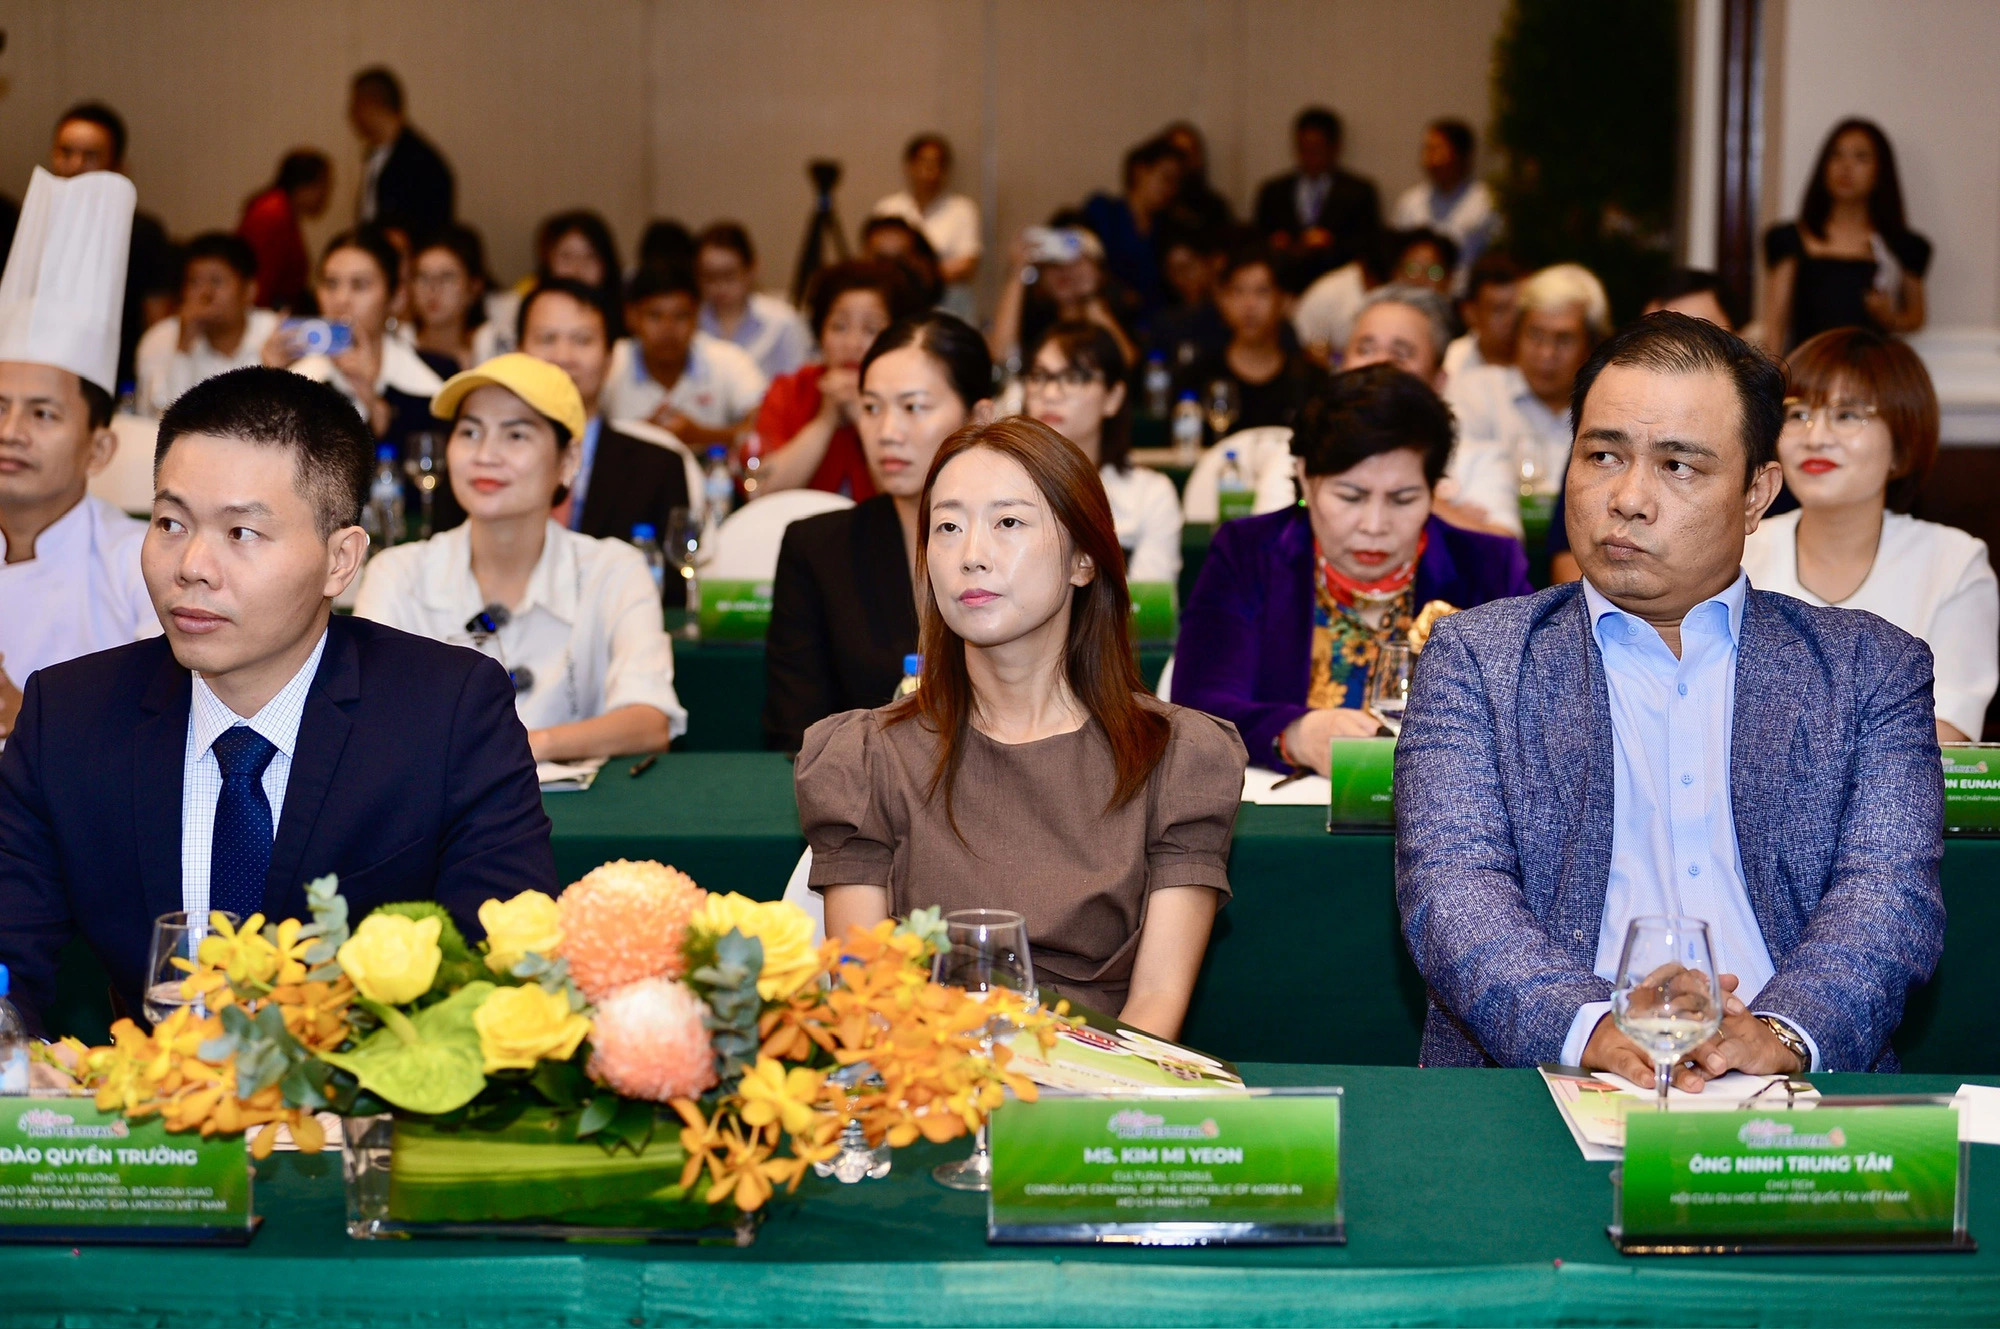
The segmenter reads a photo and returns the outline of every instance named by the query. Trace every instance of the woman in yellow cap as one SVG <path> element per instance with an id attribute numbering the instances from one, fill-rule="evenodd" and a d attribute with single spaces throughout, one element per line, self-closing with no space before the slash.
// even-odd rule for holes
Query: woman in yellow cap
<path id="1" fill-rule="evenodd" d="M 479 650 L 500 660 L 514 680 L 518 711 L 537 761 L 574 762 L 663 749 L 686 729 L 687 718 L 674 690 L 672 647 L 662 623 L 660 590 L 643 555 L 627 543 L 574 533 L 549 517 L 577 466 L 575 443 L 587 421 L 580 395 L 562 369 L 525 354 L 510 352 L 450 378 L 431 402 L 433 414 L 452 423 L 446 462 L 452 492 L 468 516 L 464 524 L 421 542 L 386 549 L 366 564 L 355 614 L 407 631 Z"/>

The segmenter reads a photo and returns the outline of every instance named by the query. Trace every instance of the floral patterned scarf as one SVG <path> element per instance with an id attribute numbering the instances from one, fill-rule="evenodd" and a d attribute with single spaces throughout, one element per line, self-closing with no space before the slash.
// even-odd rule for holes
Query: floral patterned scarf
<path id="1" fill-rule="evenodd" d="M 1311 708 L 1360 708 L 1365 705 L 1368 674 L 1384 642 L 1409 634 L 1413 621 L 1414 573 L 1427 545 L 1427 532 L 1420 536 L 1415 555 L 1404 565 L 1377 581 L 1362 584 L 1344 575 L 1329 563 L 1315 540 L 1315 600 L 1312 641 L 1312 665 L 1307 704 Z M 1380 627 L 1371 627 L 1364 613 L 1373 618 L 1387 605 L 1388 609 Z"/>

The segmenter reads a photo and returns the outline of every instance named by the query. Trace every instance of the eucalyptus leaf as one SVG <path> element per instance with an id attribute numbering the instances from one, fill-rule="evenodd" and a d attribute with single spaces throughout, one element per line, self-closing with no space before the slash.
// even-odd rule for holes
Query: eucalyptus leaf
<path id="1" fill-rule="evenodd" d="M 462 1108 L 486 1086 L 479 1038 L 472 1015 L 495 987 L 490 981 L 471 983 L 448 998 L 410 1016 L 416 1040 L 407 1043 L 393 1028 L 380 1029 L 347 1053 L 320 1053 L 322 1060 L 355 1074 L 361 1086 L 397 1107 L 422 1114 L 442 1114 Z"/>

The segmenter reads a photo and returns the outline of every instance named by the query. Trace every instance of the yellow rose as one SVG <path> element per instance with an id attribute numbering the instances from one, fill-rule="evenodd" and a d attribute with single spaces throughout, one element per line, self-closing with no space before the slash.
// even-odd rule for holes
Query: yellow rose
<path id="1" fill-rule="evenodd" d="M 340 947 L 335 959 L 364 997 L 385 1005 L 404 1005 L 428 992 L 435 978 L 442 958 L 438 942 L 442 921 L 435 916 L 413 919 L 405 916 L 378 912 L 365 917 L 347 942 Z"/>
<path id="2" fill-rule="evenodd" d="M 558 905 L 555 900 L 542 892 L 529 890 L 507 901 L 490 900 L 479 906 L 478 917 L 487 934 L 489 949 L 485 963 L 495 972 L 510 973 L 515 965 L 529 952 L 548 957 L 554 956 L 563 936 Z"/>
<path id="3" fill-rule="evenodd" d="M 710 893 L 690 920 L 691 928 L 718 939 L 733 929 L 761 941 L 764 959 L 757 986 L 760 997 L 767 1001 L 783 1001 L 798 991 L 820 972 L 811 918 L 796 906 L 783 902 L 757 902 L 739 894 Z"/>
<path id="4" fill-rule="evenodd" d="M 479 1035 L 486 1074 L 506 1069 L 532 1069 L 540 1059 L 565 1060 L 572 1056 L 591 1028 L 589 1019 L 572 1009 L 564 993 L 550 993 L 535 985 L 496 988 L 474 1012 L 473 1021 Z"/>

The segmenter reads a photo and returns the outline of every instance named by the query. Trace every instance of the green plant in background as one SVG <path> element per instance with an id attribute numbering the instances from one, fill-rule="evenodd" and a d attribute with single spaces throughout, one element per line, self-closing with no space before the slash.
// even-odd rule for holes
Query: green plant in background
<path id="1" fill-rule="evenodd" d="M 1677 0 L 1513 0 L 1494 46 L 1492 139 L 1505 160 L 1497 188 L 1512 250 L 1529 267 L 1560 261 L 1581 262 L 1601 277 L 1619 321 L 1636 315 L 1650 289 L 1670 266 L 1677 165 L 1680 88 L 1680 6 Z"/>

